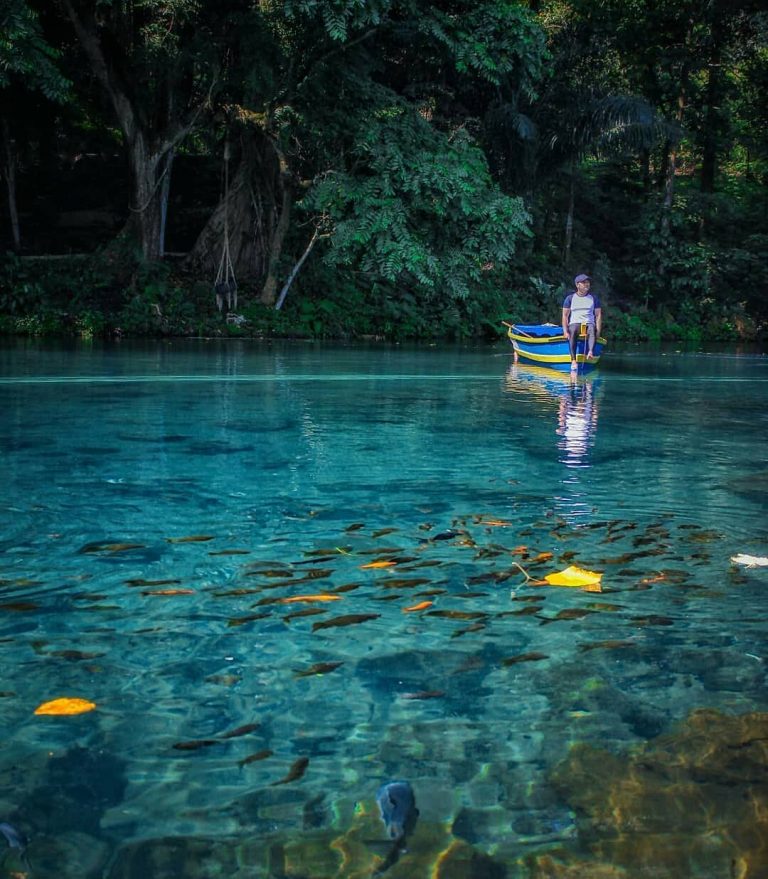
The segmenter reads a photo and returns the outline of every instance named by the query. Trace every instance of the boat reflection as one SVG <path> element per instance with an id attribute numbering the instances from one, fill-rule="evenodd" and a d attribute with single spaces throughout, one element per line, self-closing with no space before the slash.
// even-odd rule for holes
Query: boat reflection
<path id="1" fill-rule="evenodd" d="M 513 363 L 507 374 L 507 388 L 516 393 L 524 392 L 533 396 L 556 409 L 556 432 L 560 463 L 570 468 L 589 467 L 589 454 L 595 442 L 599 411 L 598 394 L 600 383 L 599 378 L 593 373 L 585 375 L 558 373 L 549 369 Z"/>

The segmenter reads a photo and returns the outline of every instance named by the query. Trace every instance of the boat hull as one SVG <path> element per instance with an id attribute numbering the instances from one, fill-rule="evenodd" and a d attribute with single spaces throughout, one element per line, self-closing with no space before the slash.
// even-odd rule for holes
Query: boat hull
<path id="1" fill-rule="evenodd" d="M 570 372 L 571 362 L 568 340 L 557 325 L 546 324 L 538 325 L 519 325 L 508 325 L 508 336 L 513 347 L 516 359 L 521 362 L 563 372 Z M 586 359 L 587 343 L 586 330 L 584 326 L 577 339 L 576 354 L 579 374 L 583 374 L 593 371 L 598 365 L 606 343 L 605 339 L 601 337 L 596 340 L 593 359 Z"/>

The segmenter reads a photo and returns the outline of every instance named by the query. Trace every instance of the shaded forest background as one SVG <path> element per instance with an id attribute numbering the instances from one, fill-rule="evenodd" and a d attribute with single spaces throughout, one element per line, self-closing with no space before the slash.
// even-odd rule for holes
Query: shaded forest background
<path id="1" fill-rule="evenodd" d="M 0 165 L 3 212 L 0 237 L 0 333 L 284 335 L 405 339 L 497 337 L 503 321 L 558 321 L 561 299 L 576 272 L 590 272 L 606 310 L 605 330 L 610 339 L 764 339 L 768 310 L 768 17 L 762 0 L 527 0 L 0 0 Z"/>

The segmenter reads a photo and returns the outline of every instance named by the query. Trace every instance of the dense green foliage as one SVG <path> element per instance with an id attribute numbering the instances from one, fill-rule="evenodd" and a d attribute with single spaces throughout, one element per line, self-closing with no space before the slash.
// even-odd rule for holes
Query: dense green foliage
<path id="1" fill-rule="evenodd" d="M 589 270 L 604 301 L 606 334 L 613 339 L 760 338 L 768 319 L 768 121 L 763 97 L 768 80 L 768 17 L 757 0 L 685 0 L 671 5 L 638 0 L 58 0 L 0 0 L 0 149 L 4 204 L 0 238 L 0 332 L 100 334 L 232 334 L 407 338 L 497 337 L 503 320 L 558 320 L 562 295 L 577 271 Z"/>

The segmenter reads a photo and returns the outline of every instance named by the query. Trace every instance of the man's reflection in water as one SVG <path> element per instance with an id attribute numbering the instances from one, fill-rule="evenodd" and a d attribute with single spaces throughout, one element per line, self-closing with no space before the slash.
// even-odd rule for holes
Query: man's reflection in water
<path id="1" fill-rule="evenodd" d="M 569 387 L 560 394 L 557 433 L 560 438 L 557 445 L 561 452 L 561 462 L 570 467 L 585 467 L 590 465 L 587 459 L 589 450 L 593 444 L 598 421 L 598 408 L 593 381 L 570 377 Z"/>

